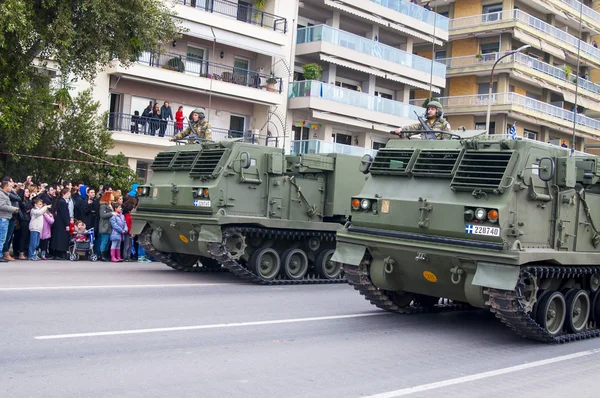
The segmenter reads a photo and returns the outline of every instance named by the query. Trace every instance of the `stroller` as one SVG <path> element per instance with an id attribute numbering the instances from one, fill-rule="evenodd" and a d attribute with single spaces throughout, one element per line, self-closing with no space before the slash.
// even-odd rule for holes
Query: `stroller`
<path id="1" fill-rule="evenodd" d="M 94 229 L 90 228 L 83 233 L 76 233 L 72 235 L 69 245 L 69 250 L 68 252 L 70 261 L 78 261 L 80 256 L 85 256 L 91 261 L 97 261 L 98 257 L 93 251 L 94 243 Z"/>

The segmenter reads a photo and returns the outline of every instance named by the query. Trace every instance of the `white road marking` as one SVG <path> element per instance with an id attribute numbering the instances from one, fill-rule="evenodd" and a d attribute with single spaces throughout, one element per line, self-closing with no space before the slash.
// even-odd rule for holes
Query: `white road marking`
<path id="1" fill-rule="evenodd" d="M 137 334 L 167 332 L 197 330 L 225 328 L 257 326 L 294 323 L 323 321 L 344 319 L 365 317 L 385 315 L 391 314 L 387 312 L 377 312 L 373 313 L 364 313 L 343 315 L 316 317 L 288 319 L 260 321 L 230 323 L 174 327 L 158 328 L 125 330 L 100 332 L 80 333 L 55 335 L 35 336 L 34 338 L 38 340 L 63 339 L 71 338 L 90 337 L 108 336 Z"/>
<path id="2" fill-rule="evenodd" d="M 53 290 L 75 290 L 98 289 L 110 289 L 133 288 L 156 288 L 179 287 L 198 287 L 219 286 L 236 285 L 236 283 L 195 283 L 191 284 L 157 284 L 135 285 L 106 285 L 74 286 L 42 286 L 16 287 L 10 288 L 6 287 L 0 288 L 0 292 L 5 291 L 30 291 Z"/>
<path id="3" fill-rule="evenodd" d="M 495 370 L 437 382 L 382 393 L 370 396 L 365 396 L 361 398 L 386 398 L 399 397 L 445 387 L 466 383 L 519 371 L 547 365 L 583 357 L 598 354 L 600 353 L 600 349 L 594 349 L 585 351 L 537 361 Z"/>

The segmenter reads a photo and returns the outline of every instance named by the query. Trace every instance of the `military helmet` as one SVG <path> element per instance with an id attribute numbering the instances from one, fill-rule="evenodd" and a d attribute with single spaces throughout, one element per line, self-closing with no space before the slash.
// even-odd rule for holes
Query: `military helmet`
<path id="1" fill-rule="evenodd" d="M 204 109 L 202 108 L 196 108 L 190 113 L 189 118 L 192 119 L 193 112 L 198 114 L 200 119 L 206 118 L 205 117 L 206 113 Z"/>
<path id="2" fill-rule="evenodd" d="M 427 103 L 426 108 L 432 107 L 436 108 L 439 112 L 443 112 L 443 108 L 440 102 L 438 101 L 431 101 Z"/>

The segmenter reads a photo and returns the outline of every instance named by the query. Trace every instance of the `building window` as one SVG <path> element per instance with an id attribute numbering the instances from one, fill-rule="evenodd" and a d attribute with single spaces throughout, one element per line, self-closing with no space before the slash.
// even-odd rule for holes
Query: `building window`
<path id="1" fill-rule="evenodd" d="M 445 59 L 446 57 L 446 50 L 440 50 L 435 52 L 435 60 Z"/>
<path id="2" fill-rule="evenodd" d="M 140 182 L 145 183 L 147 180 L 148 171 L 149 165 L 147 162 L 137 161 L 136 164 L 136 168 L 137 178 Z"/>
<path id="3" fill-rule="evenodd" d="M 299 140 L 308 140 L 309 138 L 309 130 L 311 130 L 307 127 L 301 127 L 293 126 L 294 138 L 294 140 L 298 141 Z"/>
<path id="4" fill-rule="evenodd" d="M 484 122 L 477 122 L 479 123 L 475 123 L 475 129 L 478 130 L 485 130 L 486 128 L 486 123 Z M 491 134 L 494 134 L 495 132 L 495 123 L 496 122 L 492 121 L 490 123 L 490 131 L 487 133 Z"/>
<path id="5" fill-rule="evenodd" d="M 352 145 L 352 136 L 350 135 L 335 133 L 333 139 L 334 137 L 334 142 L 346 145 Z"/>
<path id="6" fill-rule="evenodd" d="M 386 143 L 374 141 L 372 141 L 372 149 L 377 150 L 378 150 L 385 147 L 386 145 Z"/>
<path id="7" fill-rule="evenodd" d="M 389 94 L 390 93 L 385 93 L 377 91 L 375 91 L 375 96 L 379 96 L 383 98 L 390 99 L 388 100 L 393 100 L 393 95 Z"/>
<path id="8" fill-rule="evenodd" d="M 524 132 L 524 138 L 530 139 L 533 140 L 537 140 L 537 132 L 525 129 Z"/>
<path id="9" fill-rule="evenodd" d="M 489 22 L 493 22 L 497 21 L 501 19 L 502 5 L 502 3 L 496 3 L 498 4 L 493 4 L 484 6 L 482 12 L 483 16 L 482 17 L 482 22 L 484 23 Z"/>
<path id="10" fill-rule="evenodd" d="M 243 132 L 245 131 L 245 127 L 246 119 L 244 116 L 234 115 L 230 115 L 230 123 L 229 130 L 235 132 Z"/>

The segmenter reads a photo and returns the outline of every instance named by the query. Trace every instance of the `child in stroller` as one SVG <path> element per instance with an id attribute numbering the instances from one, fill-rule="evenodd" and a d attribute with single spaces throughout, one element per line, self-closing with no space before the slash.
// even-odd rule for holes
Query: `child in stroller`
<path id="1" fill-rule="evenodd" d="M 77 261 L 81 255 L 87 256 L 88 260 L 93 261 L 97 261 L 97 255 L 93 252 L 94 238 L 94 228 L 86 229 L 86 224 L 79 220 L 75 222 L 75 228 L 73 234 L 71 235 L 71 239 L 69 247 L 69 259 L 72 261 Z"/>

